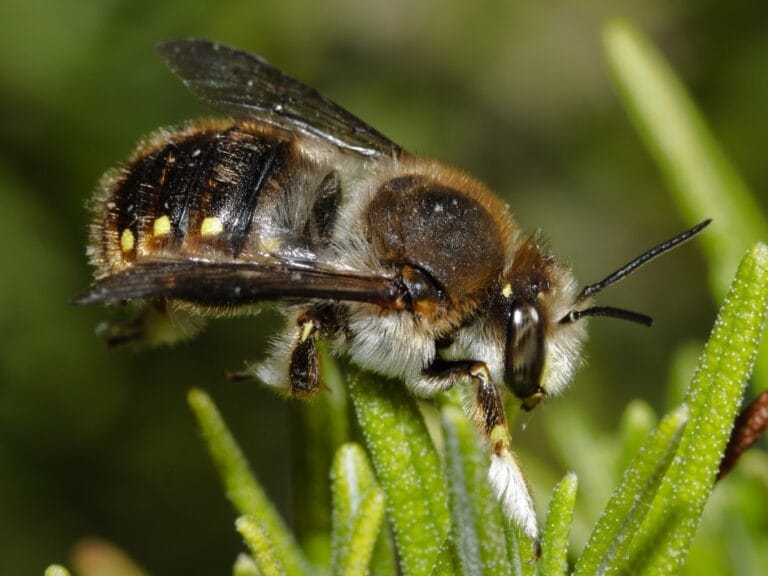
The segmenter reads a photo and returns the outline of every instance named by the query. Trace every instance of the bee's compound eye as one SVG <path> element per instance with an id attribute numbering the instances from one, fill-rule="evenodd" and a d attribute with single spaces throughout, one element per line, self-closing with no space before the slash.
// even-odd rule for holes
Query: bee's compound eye
<path id="1" fill-rule="evenodd" d="M 545 346 L 543 318 L 535 305 L 516 302 L 511 305 L 507 325 L 507 333 L 505 367 L 506 384 L 516 396 L 522 400 L 524 409 L 530 410 L 535 406 L 544 394 L 541 388 L 541 381 L 546 351 Z"/>

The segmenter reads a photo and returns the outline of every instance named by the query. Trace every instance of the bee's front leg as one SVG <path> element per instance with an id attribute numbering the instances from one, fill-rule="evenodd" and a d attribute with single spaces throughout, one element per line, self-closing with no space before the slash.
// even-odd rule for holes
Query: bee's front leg
<path id="1" fill-rule="evenodd" d="M 197 334 L 205 324 L 205 320 L 200 316 L 195 316 L 186 311 L 175 308 L 172 304 L 162 300 L 152 300 L 136 305 L 121 318 L 115 318 L 102 322 L 96 329 L 97 335 L 103 339 L 110 348 L 127 344 L 156 345 L 167 345 L 191 338 Z"/>
<path id="2" fill-rule="evenodd" d="M 531 492 L 521 468 L 511 448 L 511 440 L 500 391 L 492 381 L 487 367 L 483 362 L 473 361 L 447 361 L 439 359 L 424 371 L 423 386 L 429 385 L 445 390 L 463 379 L 471 379 L 473 386 L 473 395 L 470 402 L 466 403 L 477 428 L 486 440 L 492 453 L 489 474 L 489 481 L 498 501 L 502 503 L 507 516 L 533 540 L 538 550 L 538 527 Z"/>
<path id="3" fill-rule="evenodd" d="M 472 368 L 478 363 L 473 361 L 464 361 L 444 360 L 438 356 L 433 361 L 430 366 L 422 370 L 421 377 L 413 382 L 408 382 L 408 386 L 412 392 L 422 397 L 431 397 L 439 393 L 450 389 L 460 382 L 472 378 Z"/>
<path id="4" fill-rule="evenodd" d="M 502 504 L 506 513 L 536 544 L 538 556 L 538 528 L 531 490 L 514 453 L 512 452 L 510 434 L 499 389 L 491 380 L 486 365 L 479 363 L 473 367 L 472 374 L 475 387 L 473 418 L 477 427 L 488 441 L 492 452 L 489 479 L 492 488 L 497 498 Z"/>

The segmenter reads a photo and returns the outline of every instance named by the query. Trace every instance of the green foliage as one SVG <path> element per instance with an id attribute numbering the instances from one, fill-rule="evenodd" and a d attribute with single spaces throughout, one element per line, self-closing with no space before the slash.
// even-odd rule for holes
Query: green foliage
<path id="1" fill-rule="evenodd" d="M 369 565 L 384 517 L 385 496 L 382 490 L 376 483 L 374 474 L 361 447 L 355 444 L 346 444 L 338 450 L 331 472 L 333 500 L 333 528 L 331 536 L 332 554 L 331 573 L 348 576 L 364 573 Z"/>
<path id="2" fill-rule="evenodd" d="M 261 573 L 257 564 L 251 557 L 245 554 L 240 554 L 236 560 L 233 569 L 233 576 L 260 576 Z"/>
<path id="3" fill-rule="evenodd" d="M 450 524 L 444 478 L 441 472 L 440 460 L 413 398 L 399 383 L 381 379 L 353 369 L 350 380 L 350 393 L 377 476 L 387 497 L 387 508 L 401 560 L 401 567 L 405 575 L 428 573 L 434 564 L 441 545 L 448 534 Z"/>
<path id="4" fill-rule="evenodd" d="M 228 499 L 242 516 L 238 520 L 238 529 L 254 553 L 258 563 L 262 569 L 266 566 L 281 566 L 280 573 L 300 576 L 306 573 L 307 563 L 284 522 L 253 475 L 246 460 L 210 398 L 201 390 L 193 390 L 189 392 L 188 401 L 196 417 L 206 445 L 223 482 Z"/>
<path id="5" fill-rule="evenodd" d="M 681 407 L 668 415 L 648 437 L 634 461 L 624 473 L 622 480 L 613 493 L 612 497 L 595 527 L 575 570 L 577 576 L 599 573 L 609 574 L 618 572 L 626 555 L 626 551 L 653 499 L 672 459 L 676 453 L 681 431 L 686 422 L 687 408 Z"/>
<path id="6" fill-rule="evenodd" d="M 265 529 L 265 525 L 256 516 L 242 516 L 236 520 L 236 527 L 250 550 L 255 564 L 260 574 L 277 575 L 289 574 L 284 560 L 280 554 L 270 533 Z"/>
<path id="7" fill-rule="evenodd" d="M 633 543 L 627 573 L 673 574 L 679 571 L 683 564 L 716 477 L 720 461 L 738 411 L 744 389 L 750 376 L 764 327 L 768 303 L 768 246 L 759 243 L 744 259 L 722 307 L 685 400 L 689 413 L 689 421 L 682 435 L 679 447 L 637 537 Z"/>
<path id="8" fill-rule="evenodd" d="M 555 488 L 550 504 L 543 534 L 542 547 L 542 552 L 539 569 L 540 574 L 555 576 L 565 576 L 568 565 L 567 561 L 568 543 L 576 497 L 578 482 L 574 473 L 568 473 Z"/>

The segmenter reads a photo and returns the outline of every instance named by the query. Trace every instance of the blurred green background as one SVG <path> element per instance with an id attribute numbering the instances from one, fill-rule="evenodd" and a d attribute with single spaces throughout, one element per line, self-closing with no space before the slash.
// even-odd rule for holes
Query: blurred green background
<path id="1" fill-rule="evenodd" d="M 152 53 L 155 42 L 185 36 L 205 37 L 257 52 L 353 111 L 406 148 L 463 167 L 491 185 L 508 201 L 523 228 L 544 230 L 558 256 L 571 263 L 583 283 L 595 281 L 632 256 L 684 228 L 655 168 L 619 105 L 600 47 L 600 27 L 610 16 L 626 15 L 654 39 L 685 81 L 726 150 L 754 190 L 768 191 L 768 168 L 763 140 L 768 132 L 768 21 L 765 4 L 754 1 L 612 1 L 549 3 L 374 0 L 243 2 L 85 0 L 80 2 L 4 1 L 0 16 L 0 303 L 0 573 L 36 574 L 52 561 L 66 562 L 77 540 L 94 535 L 116 542 L 153 573 L 211 574 L 228 570 L 242 545 L 183 398 L 190 386 L 202 386 L 212 393 L 252 462 L 255 471 L 288 518 L 292 517 L 291 450 L 301 450 L 302 438 L 292 431 L 290 406 L 253 384 L 227 384 L 222 373 L 260 355 L 278 317 L 268 310 L 257 318 L 214 322 L 201 338 L 173 349 L 108 351 L 92 332 L 106 311 L 71 307 L 67 301 L 90 283 L 84 252 L 87 232 L 86 202 L 102 172 L 127 157 L 138 138 L 155 128 L 208 114 Z M 571 407 L 578 407 L 599 430 L 613 431 L 628 400 L 639 396 L 661 411 L 672 362 L 681 345 L 704 340 L 715 316 L 700 250 L 694 245 L 678 250 L 601 296 L 601 302 L 651 313 L 657 321 L 652 330 L 620 322 L 592 321 L 586 363 L 568 392 L 526 418 L 526 431 L 515 430 L 516 443 L 548 463 L 548 419 L 563 422 Z"/>

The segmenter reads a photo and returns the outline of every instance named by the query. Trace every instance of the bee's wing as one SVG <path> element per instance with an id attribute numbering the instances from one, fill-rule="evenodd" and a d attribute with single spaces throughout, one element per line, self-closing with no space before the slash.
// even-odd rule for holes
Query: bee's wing
<path id="1" fill-rule="evenodd" d="M 258 56 L 204 40 L 187 39 L 162 43 L 157 46 L 157 51 L 171 69 L 203 102 L 220 111 L 240 118 L 253 119 L 275 125 L 293 131 L 297 130 L 323 139 L 343 148 L 365 155 L 382 155 L 397 157 L 401 151 L 400 147 L 358 118 L 316 91 L 282 72 Z"/>
<path id="2" fill-rule="evenodd" d="M 73 304 L 90 304 L 149 298 L 166 298 L 182 300 L 197 304 L 215 306 L 236 306 L 266 300 L 289 298 L 313 298 L 343 301 L 356 301 L 373 303 L 386 307 L 402 307 L 403 290 L 398 279 L 382 276 L 353 274 L 349 272 L 279 264 L 224 263 L 172 260 L 156 260 L 138 263 L 126 270 L 98 280 L 85 292 L 74 299 Z"/>

